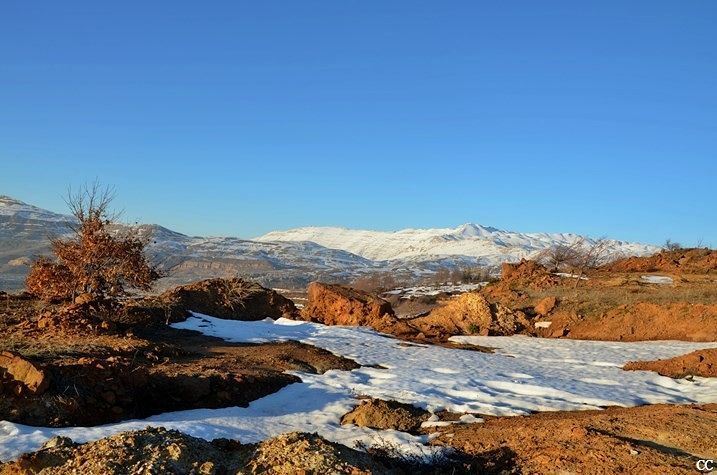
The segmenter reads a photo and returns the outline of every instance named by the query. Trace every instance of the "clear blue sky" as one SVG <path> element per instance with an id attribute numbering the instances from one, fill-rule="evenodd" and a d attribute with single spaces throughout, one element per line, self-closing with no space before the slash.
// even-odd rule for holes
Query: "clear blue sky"
<path id="1" fill-rule="evenodd" d="M 186 233 L 251 237 L 271 230 L 306 225 L 332 225 L 380 229 L 453 226 L 469 221 L 520 231 L 568 231 L 659 243 L 668 237 L 688 243 L 717 244 L 717 4 L 714 0 L 674 1 L 363 1 L 161 2 L 5 1 L 0 9 L 0 192 L 57 211 L 64 209 L 60 197 L 67 185 L 97 178 L 118 188 L 117 203 L 129 221 L 157 222 Z"/>

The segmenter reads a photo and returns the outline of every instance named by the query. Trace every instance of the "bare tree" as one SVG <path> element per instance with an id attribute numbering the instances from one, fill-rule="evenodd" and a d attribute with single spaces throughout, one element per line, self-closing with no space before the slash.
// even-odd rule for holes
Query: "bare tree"
<path id="1" fill-rule="evenodd" d="M 663 246 L 664 249 L 668 251 L 677 251 L 681 249 L 683 249 L 683 247 L 680 243 L 672 241 L 672 240 L 668 238 L 665 242 Z"/>
<path id="2" fill-rule="evenodd" d="M 611 242 L 605 238 L 600 238 L 593 241 L 581 237 L 570 244 L 558 244 L 542 251 L 536 256 L 536 260 L 553 271 L 567 271 L 573 274 L 576 279 L 575 286 L 577 287 L 589 269 L 594 269 L 606 264 L 610 261 L 613 256 L 613 247 Z"/>
<path id="3" fill-rule="evenodd" d="M 450 269 L 445 267 L 441 267 L 435 272 L 433 276 L 433 280 L 435 284 L 443 284 L 448 282 L 451 278 L 451 273 Z"/>
<path id="4" fill-rule="evenodd" d="M 593 241 L 589 241 L 583 238 L 579 239 L 574 246 L 575 252 L 575 256 L 572 263 L 570 264 L 576 277 L 575 287 L 579 286 L 579 282 L 585 277 L 586 270 L 595 269 L 608 263 L 611 258 L 612 245 L 610 241 L 603 237 Z"/>
<path id="5" fill-rule="evenodd" d="M 535 259 L 536 260 L 550 269 L 554 272 L 573 266 L 579 254 L 579 247 L 582 246 L 583 241 L 578 240 L 574 243 L 569 245 L 563 244 L 557 244 L 538 253 Z"/>
<path id="6" fill-rule="evenodd" d="M 392 274 L 387 272 L 374 272 L 360 277 L 351 282 L 350 286 L 356 289 L 372 293 L 378 293 L 396 288 L 397 282 Z"/>

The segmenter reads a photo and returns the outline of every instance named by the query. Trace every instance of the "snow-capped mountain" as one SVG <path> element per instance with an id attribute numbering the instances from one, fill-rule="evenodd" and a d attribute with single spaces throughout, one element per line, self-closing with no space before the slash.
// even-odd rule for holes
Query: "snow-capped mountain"
<path id="1" fill-rule="evenodd" d="M 261 242 L 292 242 L 311 241 L 328 248 L 345 250 L 369 259 L 383 261 L 406 260 L 418 262 L 453 256 L 468 258 L 481 258 L 485 263 L 496 264 L 504 261 L 529 257 L 542 250 L 557 244 L 572 244 L 582 236 L 568 233 L 518 233 L 470 223 L 453 228 L 423 229 L 407 229 L 394 232 L 369 231 L 330 227 L 309 227 L 271 232 L 255 239 Z M 611 246 L 614 253 L 629 255 L 638 255 L 656 252 L 658 247 L 621 241 L 611 241 Z"/>
<path id="2" fill-rule="evenodd" d="M 343 250 L 329 249 L 311 242 L 260 242 L 231 237 L 195 237 L 185 235 L 155 224 L 129 226 L 148 242 L 147 251 L 152 261 L 168 275 L 159 283 L 161 287 L 212 277 L 246 276 L 271 286 L 302 286 L 313 280 L 346 280 L 360 273 L 381 268 L 380 264 Z M 6 196 L 0 196 L 0 290 L 14 290 L 22 288 L 29 263 L 34 256 L 50 254 L 49 238 L 70 232 L 70 225 L 76 220 L 71 216 L 54 213 Z M 118 224 L 111 226 L 118 231 L 126 229 L 127 225 Z"/>
<path id="3" fill-rule="evenodd" d="M 314 227 L 272 232 L 253 240 L 230 237 L 200 237 L 188 236 L 155 224 L 130 226 L 148 242 L 147 251 L 150 257 L 167 275 L 160 284 L 164 287 L 210 277 L 246 276 L 269 286 L 300 287 L 313 280 L 346 281 L 368 272 L 383 271 L 412 276 L 428 274 L 440 269 L 481 265 L 495 268 L 505 261 L 515 261 L 532 255 L 555 244 L 574 242 L 580 236 L 573 234 L 517 233 L 469 223 L 455 228 L 425 229 L 409 229 L 393 232 L 386 232 L 324 227 Z M 49 237 L 67 233 L 74 217 L 45 210 L 6 196 L 0 196 L 0 289 L 21 289 L 31 258 L 49 253 Z M 614 240 L 613 252 L 626 255 L 653 254 L 657 247 Z M 126 229 L 127 225 L 112 225 L 118 230 Z"/>

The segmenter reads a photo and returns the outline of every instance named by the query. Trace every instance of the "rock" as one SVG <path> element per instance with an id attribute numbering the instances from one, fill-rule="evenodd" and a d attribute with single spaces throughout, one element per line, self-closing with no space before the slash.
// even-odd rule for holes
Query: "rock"
<path id="1" fill-rule="evenodd" d="M 431 416 L 428 411 L 406 404 L 400 403 L 396 401 L 389 401 L 377 399 L 368 399 L 341 418 L 341 425 L 353 424 L 358 426 L 381 430 L 391 429 L 411 433 L 419 433 L 422 423 L 428 420 Z"/>
<path id="2" fill-rule="evenodd" d="M 557 303 L 557 298 L 553 296 L 549 296 L 542 299 L 535 305 L 534 310 L 536 314 L 543 316 L 547 315 L 556 307 Z"/>
<path id="3" fill-rule="evenodd" d="M 508 336 L 518 333 L 529 325 L 529 323 L 524 313 L 518 310 L 513 310 L 506 306 L 498 303 L 494 307 L 493 315 L 494 315 L 489 331 L 489 335 L 496 336 Z"/>
<path id="4" fill-rule="evenodd" d="M 42 446 L 42 449 L 50 449 L 62 447 L 71 447 L 75 445 L 71 438 L 67 437 L 59 436 L 55 436 L 46 441 Z"/>
<path id="5" fill-rule="evenodd" d="M 37 395 L 41 394 L 46 391 L 50 383 L 50 378 L 43 370 L 28 360 L 9 352 L 2 352 L 0 355 L 0 370 L 13 379 L 21 384 L 29 393 Z"/>
<path id="6" fill-rule="evenodd" d="M 433 310 L 426 316 L 413 319 L 410 324 L 427 334 L 433 334 L 437 333 L 449 335 L 488 335 L 493 319 L 490 303 L 479 293 L 470 292 L 453 297 L 445 304 Z"/>
<path id="7" fill-rule="evenodd" d="M 322 323 L 328 325 L 366 326 L 377 331 L 403 337 L 416 334 L 415 329 L 395 316 L 390 303 L 372 294 L 341 285 L 312 282 L 308 288 L 308 301 L 302 312 L 302 318 L 307 321 Z"/>
<path id="8" fill-rule="evenodd" d="M 414 319 L 410 322 L 412 326 L 429 335 L 442 335 L 446 336 L 457 335 L 512 335 L 519 332 L 529 325 L 524 312 L 512 310 L 508 307 L 499 303 L 491 305 L 482 294 L 475 292 L 469 292 L 454 297 L 442 306 L 435 309 L 427 316 Z"/>
<path id="9" fill-rule="evenodd" d="M 304 318 L 311 321 L 316 321 L 330 325 L 350 325 L 371 326 L 372 322 L 385 316 L 394 317 L 394 312 L 389 302 L 369 293 L 341 285 L 313 282 L 308 287 L 308 302 L 302 312 Z"/>

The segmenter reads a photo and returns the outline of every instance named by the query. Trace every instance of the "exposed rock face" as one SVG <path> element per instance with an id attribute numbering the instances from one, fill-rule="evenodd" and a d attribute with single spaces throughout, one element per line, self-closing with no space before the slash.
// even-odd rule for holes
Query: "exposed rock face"
<path id="1" fill-rule="evenodd" d="M 390 303 L 372 294 L 336 284 L 329 284 L 318 282 L 312 282 L 308 288 L 308 301 L 302 312 L 302 318 L 308 321 L 321 323 L 329 325 L 366 326 L 381 332 L 395 335 L 401 337 L 410 337 L 416 333 L 415 329 L 395 316 Z"/>
<path id="2" fill-rule="evenodd" d="M 184 318 L 189 310 L 221 318 L 252 321 L 267 318 L 294 318 L 298 316 L 298 312 L 292 301 L 273 290 L 265 288 L 258 284 L 237 278 L 227 279 L 216 278 L 177 287 L 161 294 L 158 298 L 159 302 L 169 308 L 169 313 L 175 318 Z"/>
<path id="3" fill-rule="evenodd" d="M 493 314 L 493 318 L 488 335 L 500 335 L 507 336 L 522 332 L 526 328 L 530 325 L 524 313 L 519 310 L 514 310 L 500 303 L 498 303 L 492 306 Z"/>
<path id="4" fill-rule="evenodd" d="M 514 311 L 500 303 L 491 305 L 481 293 L 470 292 L 452 298 L 446 304 L 433 310 L 429 315 L 411 320 L 411 324 L 427 335 L 443 335 L 447 336 L 456 335 L 512 335 L 521 331 L 528 326 L 528 320 L 521 311 Z"/>
<path id="5" fill-rule="evenodd" d="M 542 299 L 535 305 L 534 309 L 535 313 L 541 316 L 547 315 L 556 307 L 557 303 L 557 298 L 553 296 L 549 296 Z"/>
<path id="6" fill-rule="evenodd" d="M 308 302 L 302 312 L 304 319 L 332 325 L 372 326 L 378 320 L 394 318 L 394 313 L 390 303 L 378 297 L 363 291 L 335 284 L 329 284 L 318 282 L 313 282 L 308 287 Z"/>
<path id="7" fill-rule="evenodd" d="M 414 319 L 410 323 L 426 334 L 468 335 L 472 334 L 481 335 L 488 335 L 493 321 L 493 316 L 489 302 L 481 295 L 477 293 L 466 293 L 449 299 L 446 304 L 433 310 L 427 316 Z"/>
<path id="8" fill-rule="evenodd" d="M 389 401 L 377 399 L 363 400 L 361 404 L 348 413 L 343 416 L 341 420 L 341 425 L 352 424 L 362 427 L 367 427 L 382 430 L 391 429 L 411 433 L 419 433 L 422 423 L 429 419 L 430 413 L 427 411 L 408 404 L 400 403 L 396 401 Z"/>
<path id="9" fill-rule="evenodd" d="M 3 351 L 0 355 L 0 372 L 5 378 L 9 378 L 20 384 L 20 392 L 26 391 L 31 394 L 39 395 L 46 391 L 50 383 L 50 379 L 43 369 L 42 369 L 28 360 L 12 353 Z"/>

